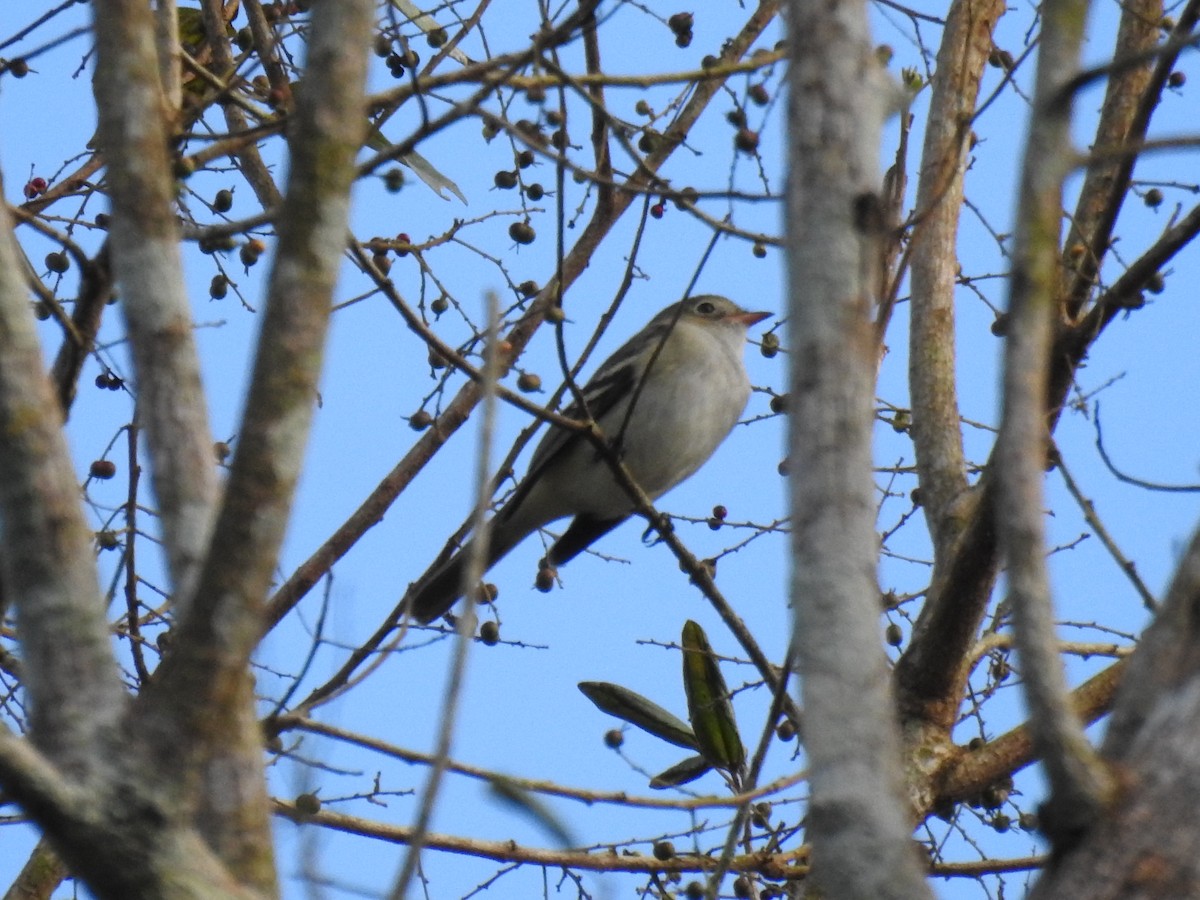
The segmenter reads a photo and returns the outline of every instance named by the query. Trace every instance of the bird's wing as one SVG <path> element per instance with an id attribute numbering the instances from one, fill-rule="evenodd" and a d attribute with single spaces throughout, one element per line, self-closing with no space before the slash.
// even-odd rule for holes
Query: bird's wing
<path id="1" fill-rule="evenodd" d="M 636 376 L 635 357 L 634 353 L 625 353 L 628 345 L 615 353 L 582 389 L 588 413 L 595 421 L 600 421 L 627 399 L 633 390 Z M 559 454 L 569 452 L 577 442 L 589 439 L 581 432 L 573 431 L 550 424 L 547 432 L 533 454 L 528 470 L 512 497 L 498 515 L 508 519 L 517 511 L 542 472 Z M 583 420 L 585 412 L 577 401 L 572 401 L 563 412 L 564 417 Z"/>

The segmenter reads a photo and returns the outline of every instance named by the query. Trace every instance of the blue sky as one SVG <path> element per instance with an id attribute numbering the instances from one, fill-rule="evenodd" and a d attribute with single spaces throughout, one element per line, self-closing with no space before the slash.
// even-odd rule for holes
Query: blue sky
<path id="1" fill-rule="evenodd" d="M 679 750 L 631 731 L 622 757 L 603 745 L 602 734 L 618 723 L 591 707 L 575 687 L 582 680 L 617 681 L 684 715 L 678 653 L 668 647 L 688 617 L 702 623 L 719 653 L 741 655 L 664 547 L 643 547 L 636 521 L 607 536 L 596 550 L 620 562 L 584 555 L 562 571 L 564 588 L 543 596 L 530 588 L 540 548 L 530 539 L 488 576 L 501 588 L 502 646 L 473 646 L 453 757 L 501 772 L 595 789 L 647 794 L 646 777 L 679 760 Z M 423 346 L 382 299 L 373 297 L 336 313 L 309 456 L 280 570 L 285 578 L 389 471 L 415 438 L 405 421 L 434 387 Z M 1164 482 L 1195 482 L 1200 429 L 1190 401 L 1200 370 L 1194 349 L 1198 312 L 1183 286 L 1196 283 L 1197 254 L 1191 249 L 1172 265 L 1164 293 L 1108 330 L 1078 377 L 1084 394 L 1101 388 L 1108 451 L 1128 472 Z M 472 419 L 335 571 L 325 638 L 351 646 L 370 632 L 469 512 L 477 428 Z M 0 82 L 0 155 L 8 201 L 16 203 L 29 172 L 48 178 L 83 145 L 93 126 L 86 40 L 75 40 L 36 61 L 34 77 Z M 394 196 L 373 179 L 356 188 L 352 227 L 359 237 L 408 233 L 417 242 L 448 231 L 454 221 L 517 208 L 517 195 L 492 188 L 493 172 L 512 166 L 512 149 L 502 138 L 485 145 L 473 120 L 423 142 L 419 150 L 462 188 L 471 204 L 440 200 L 413 179 Z M 1101 465 L 1088 417 L 1068 411 L 1057 433 L 1067 464 L 1149 586 L 1160 592 L 1197 515 L 1195 495 L 1151 493 L 1119 482 Z M 415 642 L 420 652 L 398 652 L 353 692 L 320 712 L 321 719 L 420 751 L 431 747 L 451 641 Z M 739 427 L 699 475 L 663 499 L 662 509 L 700 519 L 721 503 L 732 521 L 771 522 L 786 511 L 781 417 Z M 258 320 L 233 298 L 208 299 L 213 260 L 189 250 L 185 257 L 216 438 L 235 435 Z M 499 257 L 514 281 L 545 281 L 553 270 L 553 213 L 535 216 L 540 239 L 518 248 L 506 237 L 511 215 L 464 227 L 462 241 L 429 250 L 427 262 L 477 321 L 486 290 L 504 290 L 502 273 L 473 248 Z M 587 371 L 685 290 L 704 254 L 709 230 L 669 205 L 664 218 L 647 224 L 629 297 Z M 762 128 L 764 170 L 732 150 L 725 97 L 718 99 L 665 172 L 677 186 L 781 193 L 781 104 L 748 113 Z M 782 660 L 788 635 L 786 535 L 772 533 L 721 559 L 717 580 L 773 659 Z M 280 859 L 287 896 L 301 896 L 306 865 L 345 888 L 385 889 L 400 864 L 396 847 L 279 823 Z M 1093 537 L 1051 557 L 1061 618 L 1137 632 L 1144 620 L 1141 603 Z M 697 17 L 692 48 L 675 49 L 666 30 L 633 7 L 615 5 L 603 49 L 606 71 L 633 73 L 694 66 L 745 14 L 731 4 Z M 1026 104 L 1008 92 L 981 118 L 966 193 L 996 232 L 1010 231 Z M 328 741 L 306 738 L 297 753 L 322 767 L 280 761 L 270 772 L 280 797 L 315 789 L 326 800 L 367 791 L 377 770 L 385 791 L 420 787 L 425 773 Z M 965 288 L 959 292 L 960 398 L 965 418 L 994 426 L 1001 342 L 990 334 L 992 311 Z M 758 260 L 745 240 L 723 239 L 701 272 L 696 289 L 728 295 L 746 307 L 784 312 L 782 257 L 774 248 Z M 549 836 L 472 781 L 450 779 L 433 825 L 434 830 L 548 846 Z M 622 279 L 635 223 L 632 210 L 566 298 L 569 348 L 579 349 Z M 680 812 L 634 817 L 623 808 L 548 801 L 586 845 L 686 832 L 695 823 Z M 1118 250 L 1129 261 L 1166 225 L 1174 202 L 1189 203 L 1193 161 L 1177 151 L 1139 163 L 1138 178 L 1184 184 L 1156 211 L 1129 199 Z M 93 391 L 94 363 L 85 372 L 69 431 L 81 476 L 131 414 L 128 394 Z M 306 656 L 320 604 L 319 588 L 262 646 L 259 689 L 278 697 Z M 499 867 L 432 853 L 426 858 L 430 897 L 461 897 Z M 987 228 L 965 211 L 959 257 L 965 274 L 1002 273 L 1007 266 Z M 905 306 L 899 307 L 878 388 L 882 401 L 907 405 Z M 1072 544 L 1086 528 L 1056 473 L 1047 478 L 1052 546 Z M 502 876 L 489 895 L 522 897 L 559 891 L 559 874 L 528 868 Z M 902 17 L 878 12 L 875 37 L 896 50 L 892 68 L 923 65 Z M 751 532 L 680 524 L 680 534 L 701 557 L 719 552 Z M 740 227 L 779 234 L 782 205 L 768 199 L 733 206 Z M 659 110 L 676 94 L 669 88 L 608 90 L 613 112 L 633 122 L 639 97 Z M 786 385 L 786 353 L 769 360 L 750 345 L 746 357 L 755 385 L 782 393 Z M 882 589 L 917 590 L 929 576 L 924 565 L 886 558 L 881 565 Z M 543 328 L 520 364 L 552 387 L 557 369 L 551 332 Z M 1158 114 L 1160 136 L 1185 132 L 1191 102 L 1185 90 L 1167 94 Z M 401 824 L 411 822 L 413 801 L 399 796 L 382 808 L 360 801 L 331 808 Z M 877 465 L 913 464 L 911 443 L 882 423 L 877 432 Z M 737 711 L 747 744 L 757 739 L 767 699 L 759 689 L 737 694 Z M 1010 686 L 990 708 L 987 733 L 993 736 L 1022 720 L 1018 692 Z M 1036 847 L 1028 834 L 973 830 L 990 852 L 1021 856 Z M 260 307 L 267 260 L 245 274 L 233 254 L 223 261 L 251 304 Z M 1031 17 L 1019 7 L 1000 26 L 997 43 L 1018 56 Z M 920 561 L 929 555 L 919 516 L 888 547 Z M 1104 59 L 1116 5 L 1097 6 L 1089 60 Z M 403 296 L 416 303 L 422 286 L 414 259 L 395 260 L 391 274 Z M 238 181 L 235 172 L 200 173 L 186 185 L 205 199 Z M 503 406 L 493 459 L 503 454 L 527 418 Z M 493 52 L 517 47 L 532 30 L 530 21 L 488 33 Z M 1102 95 L 1092 88 L 1079 100 L 1077 140 L 1083 147 Z M 305 688 L 332 672 L 345 654 L 344 645 L 321 650 Z M 793 770 L 792 745 L 775 743 L 765 778 Z M 989 431 L 966 429 L 969 456 L 982 464 L 992 443 Z M 584 883 L 602 897 L 623 894 L 626 882 L 585 874 Z M 96 504 L 122 502 L 121 478 L 90 490 Z M 418 120 L 407 106 L 385 130 L 396 141 Z M 723 667 L 731 686 L 757 680 L 752 668 L 731 662 Z M 977 885 L 951 882 L 937 887 L 945 897 L 980 896 Z M 451 311 L 436 324 L 452 343 L 466 334 Z M 895 498 L 881 508 L 881 531 L 909 508 Z M 1003 280 L 978 283 L 992 305 L 1004 305 Z M 234 216 L 255 211 L 244 184 L 235 190 Z M 339 301 L 363 290 L 348 264 Z M 573 110 L 572 138 L 586 145 L 587 121 Z M 37 266 L 50 245 L 31 237 L 25 246 Z M 89 11 L 80 5 L 58 20 L 56 35 Z M 1104 663 L 1070 660 L 1073 681 Z M 754 395 L 746 417 L 765 416 L 769 397 Z M 105 351 L 120 371 L 130 374 L 121 345 Z M 568 183 L 567 216 L 581 203 L 582 189 Z M 544 163 L 530 171 L 551 188 L 554 168 Z M 882 166 L 890 162 L 896 134 L 894 122 L 884 145 Z M 517 98 L 510 115 L 531 117 L 537 110 Z M 110 315 L 102 337 L 117 341 L 120 321 Z M 696 790 L 720 793 L 722 784 L 710 774 Z M 580 69 L 580 49 L 564 52 L 567 69 Z M 719 218 L 731 205 L 711 199 L 704 208 Z M 376 66 L 374 89 L 391 84 L 386 68 Z M 940 30 L 926 23 L 921 34 L 935 47 Z M 948 857 L 970 860 L 971 849 L 958 845 Z M 1077 628 L 1067 636 L 1095 641 L 1095 632 Z M 46 327 L 48 354 L 57 349 L 57 335 Z M 902 477 L 894 487 L 906 494 L 915 484 Z M 1028 87 L 1033 68 L 1026 66 L 1017 82 Z M 780 36 L 776 29 L 759 44 L 770 48 Z M 194 197 L 187 204 L 212 221 Z M 985 92 L 1000 81 L 993 68 Z M 913 107 L 920 123 L 924 94 Z"/>

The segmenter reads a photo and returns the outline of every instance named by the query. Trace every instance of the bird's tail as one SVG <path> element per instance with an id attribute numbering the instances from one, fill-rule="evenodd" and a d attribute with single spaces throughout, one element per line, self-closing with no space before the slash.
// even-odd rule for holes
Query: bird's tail
<path id="1" fill-rule="evenodd" d="M 427 623 L 446 613 L 462 595 L 464 572 L 474 544 L 473 538 L 442 564 L 434 566 L 410 587 L 403 606 L 405 613 L 422 623 Z M 490 528 L 488 550 L 483 567 L 485 572 L 511 550 L 525 536 L 525 532 L 506 527 L 504 523 L 496 525 L 493 519 L 494 527 Z"/>

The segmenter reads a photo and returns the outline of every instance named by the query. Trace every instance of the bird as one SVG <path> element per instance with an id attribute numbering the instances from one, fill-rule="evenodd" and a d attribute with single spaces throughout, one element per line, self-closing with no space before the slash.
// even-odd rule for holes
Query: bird
<path id="1" fill-rule="evenodd" d="M 741 417 L 751 392 L 743 357 L 748 329 L 772 314 L 746 310 L 721 295 L 697 295 L 667 306 L 602 364 L 580 392 L 585 403 L 572 402 L 563 413 L 570 419 L 593 419 L 641 488 L 653 501 L 695 473 L 712 455 Z M 566 563 L 632 515 L 635 504 L 613 476 L 611 466 L 587 435 L 551 425 L 533 454 L 526 475 L 490 521 L 484 572 L 532 533 L 563 517 L 574 517 L 540 564 L 546 568 Z M 470 539 L 447 559 L 436 562 L 410 587 L 398 610 L 426 624 L 450 610 L 464 591 L 463 575 L 472 547 Z"/>

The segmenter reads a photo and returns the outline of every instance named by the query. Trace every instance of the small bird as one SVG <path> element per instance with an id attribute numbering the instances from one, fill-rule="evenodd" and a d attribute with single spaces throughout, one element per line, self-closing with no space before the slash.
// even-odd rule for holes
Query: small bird
<path id="1" fill-rule="evenodd" d="M 575 401 L 564 411 L 568 418 L 592 417 L 644 492 L 654 500 L 696 472 L 728 435 L 744 411 L 751 389 L 742 357 L 748 329 L 771 314 L 747 311 L 722 296 L 694 296 L 665 308 L 600 367 L 582 390 L 586 411 Z M 556 567 L 570 560 L 633 514 L 633 502 L 616 481 L 605 458 L 585 435 L 551 425 L 534 453 L 527 474 L 490 523 L 490 535 L 484 569 L 490 568 L 529 534 L 562 517 L 575 517 L 550 549 L 543 564 Z M 471 548 L 470 541 L 447 560 L 433 565 L 410 589 L 401 608 L 421 622 L 428 622 L 448 611 L 463 592 L 463 573 Z"/>

